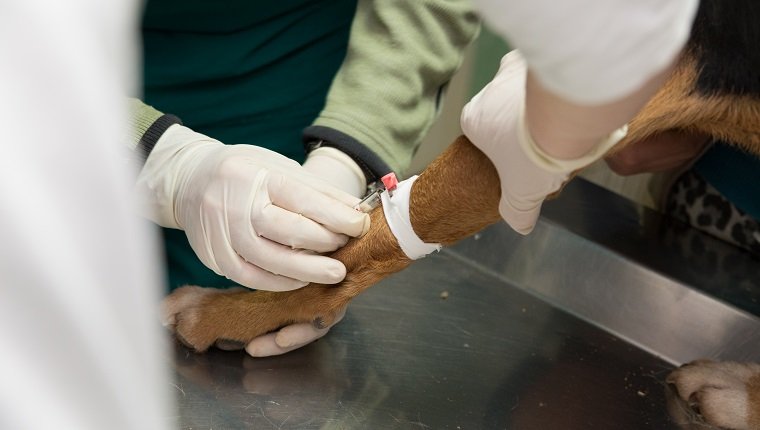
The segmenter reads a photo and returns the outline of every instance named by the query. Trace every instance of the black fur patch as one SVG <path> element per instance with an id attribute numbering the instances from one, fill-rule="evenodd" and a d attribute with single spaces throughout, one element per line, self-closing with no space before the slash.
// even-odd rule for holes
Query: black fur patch
<path id="1" fill-rule="evenodd" d="M 760 0 L 702 0 L 693 26 L 690 40 L 687 49 L 698 61 L 699 72 L 696 89 L 702 95 L 728 94 L 760 96 L 760 17 Z"/>

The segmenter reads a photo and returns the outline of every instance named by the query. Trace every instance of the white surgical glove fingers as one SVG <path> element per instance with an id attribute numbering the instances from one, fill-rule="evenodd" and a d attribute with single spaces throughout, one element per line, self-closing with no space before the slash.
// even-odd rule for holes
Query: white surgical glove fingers
<path id="1" fill-rule="evenodd" d="M 204 220 L 199 229 L 192 230 L 206 233 L 201 235 L 193 234 L 188 236 L 190 245 L 204 264 L 216 273 L 249 288 L 271 291 L 288 291 L 297 289 L 307 285 L 307 281 L 272 273 L 248 261 L 237 253 L 221 220 L 213 217 Z M 272 243 L 265 239 L 254 237 L 259 242 L 265 244 Z"/>
<path id="2" fill-rule="evenodd" d="M 279 347 L 286 348 L 302 346 L 324 336 L 332 327 L 343 319 L 345 315 L 346 309 L 345 307 L 335 318 L 333 322 L 328 327 L 322 328 L 317 328 L 311 323 L 303 323 L 287 326 L 278 331 L 275 340 Z"/>
<path id="3" fill-rule="evenodd" d="M 277 344 L 276 340 L 277 333 L 272 333 L 258 337 L 253 340 L 247 345 L 245 349 L 248 354 L 253 357 L 264 357 L 280 355 L 284 354 L 302 347 L 324 336 L 330 329 L 324 329 L 324 332 L 318 336 L 304 343 L 300 344 L 283 347 Z"/>
<path id="4" fill-rule="evenodd" d="M 525 88 L 526 70 L 524 61 L 518 51 L 512 51 L 503 57 L 500 68 L 496 75 L 463 109 L 461 120 L 461 125 L 464 133 L 470 140 L 493 160 L 505 162 L 510 161 L 502 156 L 514 144 L 516 133 L 517 115 L 523 108 L 525 101 Z"/>
<path id="5" fill-rule="evenodd" d="M 322 184 L 309 173 L 296 162 L 266 149 L 247 145 L 225 146 L 215 141 L 213 145 L 204 145 L 205 151 L 183 151 L 193 147 L 192 143 L 178 150 L 182 161 L 174 182 L 174 213 L 178 225 L 185 230 L 192 247 L 202 262 L 214 272 L 248 287 L 273 291 L 285 291 L 300 288 L 309 282 L 338 283 L 345 277 L 346 267 L 339 261 L 300 250 L 292 250 L 291 246 L 324 252 L 336 249 L 348 240 L 341 230 L 358 230 L 353 226 L 362 222 L 365 215 L 354 211 L 347 201 L 354 202 L 354 198 L 335 189 L 338 199 L 333 199 L 303 183 Z M 291 208 L 276 208 L 270 198 L 270 181 L 277 184 L 273 188 L 285 203 L 296 209 L 302 209 L 296 202 L 305 202 L 304 209 L 295 211 Z M 269 216 L 265 223 L 257 225 L 268 239 L 260 237 L 254 227 L 255 214 Z M 193 133 L 194 139 L 205 142 L 204 136 Z M 279 245 L 271 240 L 285 243 L 290 246 Z M 324 185 L 324 190 L 332 190 L 331 186 Z M 280 216 L 287 211 L 291 216 Z M 320 206 L 333 207 L 326 210 Z"/>
<path id="6" fill-rule="evenodd" d="M 261 236 L 291 248 L 305 249 L 321 253 L 333 251 L 346 244 L 348 236 L 341 234 L 334 233 L 316 222 L 299 214 L 281 208 L 271 203 L 251 213 L 251 222 L 256 233 Z"/>
<path id="7" fill-rule="evenodd" d="M 507 155 L 508 161 L 499 168 L 502 193 L 499 209 L 503 219 L 518 233 L 525 235 L 532 231 L 539 217 L 542 204 L 546 196 L 560 189 L 568 175 L 546 172 L 534 164 L 516 144 Z"/>
<path id="8" fill-rule="evenodd" d="M 320 147 L 311 151 L 303 165 L 304 169 L 329 183 L 335 187 L 357 198 L 362 197 L 366 191 L 366 177 L 357 163 L 349 156 L 339 149 L 332 147 Z M 357 204 L 348 202 L 352 207 Z"/>
<path id="9" fill-rule="evenodd" d="M 254 234 L 250 226 L 248 209 L 254 196 L 248 187 L 262 183 L 265 172 L 253 170 L 249 172 L 245 169 L 245 160 L 238 158 L 228 158 L 228 154 L 239 151 L 235 148 L 221 147 L 213 159 L 206 159 L 206 171 L 196 170 L 197 180 L 202 181 L 202 186 L 197 182 L 192 180 L 180 188 L 177 211 L 181 225 L 187 235 L 190 245 L 203 264 L 216 273 L 247 287 L 272 291 L 288 291 L 304 287 L 307 282 L 270 273 L 241 257 L 231 242 L 230 234 L 234 227 L 236 239 L 240 241 L 264 241 Z M 242 183 L 246 184 L 244 193 L 240 187 L 229 186 L 229 178 L 236 178 L 233 184 Z M 220 165 L 228 167 L 220 171 Z M 218 173 L 212 175 L 207 172 L 212 171 Z"/>
<path id="10" fill-rule="evenodd" d="M 259 146 L 244 144 L 239 144 L 235 145 L 226 145 L 227 150 L 231 156 L 241 159 L 245 159 L 248 164 L 252 165 L 254 169 L 259 169 L 266 166 L 269 170 L 288 171 L 296 171 L 301 168 L 300 164 L 294 160 L 276 152 Z"/>
<path id="11" fill-rule="evenodd" d="M 231 248 L 236 250 L 243 259 L 273 274 L 306 282 L 313 282 L 325 284 L 333 284 L 342 281 L 346 274 L 346 268 L 340 261 L 305 250 L 294 249 L 260 237 L 255 237 L 248 240 L 241 240 L 242 234 L 236 234 L 236 227 L 230 226 L 231 242 Z M 270 287 L 266 285 L 255 286 L 255 288 L 277 291 L 284 291 L 279 287 Z"/>
<path id="12" fill-rule="evenodd" d="M 225 259 L 221 264 L 222 269 L 220 275 L 225 277 L 237 283 L 252 289 L 278 292 L 295 290 L 308 285 L 308 282 L 272 273 L 254 264 L 248 262 L 237 255 L 236 258 Z"/>
<path id="13" fill-rule="evenodd" d="M 354 237 L 363 235 L 369 229 L 369 216 L 361 211 L 354 210 L 353 207 L 316 189 L 297 180 L 286 176 L 273 174 L 267 182 L 270 198 L 275 205 L 282 208 L 302 215 L 317 222 L 332 232 L 344 234 Z"/>
<path id="14" fill-rule="evenodd" d="M 300 347 L 324 336 L 329 331 L 330 327 L 319 329 L 314 327 L 314 325 L 310 323 L 300 323 L 287 326 L 278 331 L 275 340 L 276 344 L 282 348 L 287 348 Z"/>
<path id="15" fill-rule="evenodd" d="M 309 181 L 304 180 L 302 177 L 296 177 L 304 183 L 310 184 L 314 188 L 318 189 L 321 193 L 334 199 L 340 202 L 346 206 L 353 207 L 357 205 L 361 200 L 361 198 L 348 193 L 335 185 L 331 179 L 320 177 L 313 178 Z M 366 185 L 362 190 L 366 192 Z"/>
<path id="16" fill-rule="evenodd" d="M 260 336 L 254 339 L 246 345 L 245 349 L 248 354 L 253 357 L 266 357 L 284 354 L 298 348 L 297 346 L 288 348 L 283 348 L 278 345 L 275 340 L 277 332 Z"/>
<path id="17" fill-rule="evenodd" d="M 283 354 L 294 350 L 304 346 L 326 335 L 333 326 L 342 320 L 345 314 L 345 308 L 330 326 L 319 330 L 309 323 L 300 323 L 287 326 L 275 332 L 258 337 L 251 341 L 245 348 L 248 354 L 254 357 L 264 357 Z"/>
<path id="18" fill-rule="evenodd" d="M 475 146 L 485 153 L 493 163 L 499 175 L 502 195 L 499 206 L 500 215 L 517 233 L 526 234 L 532 231 L 539 216 L 542 203 L 546 196 L 558 190 L 568 175 L 564 173 L 550 172 L 543 169 L 526 152 L 526 137 L 522 124 L 524 120 L 526 65 L 519 52 L 514 51 L 503 57 L 498 74 L 463 109 L 461 120 L 462 129 Z"/>
<path id="19" fill-rule="evenodd" d="M 291 247 L 269 239 L 265 236 L 270 235 L 281 241 L 294 243 L 296 236 L 302 233 L 312 234 L 309 239 L 314 244 L 322 239 L 326 241 L 323 247 L 336 249 L 340 243 L 345 243 L 345 236 L 338 235 L 303 217 L 273 206 L 265 188 L 261 185 L 246 202 L 242 196 L 238 200 L 238 207 L 249 207 L 251 211 L 222 211 L 230 218 L 225 231 L 219 232 L 219 252 L 226 252 L 225 248 L 231 249 L 244 261 L 253 264 L 270 273 L 302 282 L 279 282 L 271 285 L 259 284 L 255 288 L 278 291 L 282 291 L 300 287 L 309 282 L 332 284 L 339 282 L 345 277 L 346 269 L 342 263 L 334 259 L 317 255 L 310 251 Z M 230 270 L 239 277 L 257 275 L 256 271 L 249 268 L 250 264 L 241 265 L 238 260 L 228 258 L 224 261 L 230 265 L 221 270 Z M 292 218 L 281 218 L 285 213 L 292 214 Z M 293 226 L 285 222 L 297 222 Z M 281 174 L 275 177 L 284 178 Z"/>
<path id="20" fill-rule="evenodd" d="M 520 209 L 513 204 L 509 199 L 501 199 L 499 206 L 499 211 L 502 217 L 513 230 L 523 235 L 529 234 L 534 228 L 540 214 L 541 206 L 541 202 L 531 205 L 525 209 Z"/>

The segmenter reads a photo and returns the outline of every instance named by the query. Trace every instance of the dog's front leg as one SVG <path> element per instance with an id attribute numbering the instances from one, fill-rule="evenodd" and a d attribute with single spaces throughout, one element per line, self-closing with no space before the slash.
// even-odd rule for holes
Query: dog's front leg
<path id="1" fill-rule="evenodd" d="M 331 255 L 345 264 L 347 271 L 346 279 L 336 286 L 312 284 L 299 290 L 283 293 L 235 291 L 208 292 L 198 287 L 187 287 L 177 290 L 164 300 L 165 322 L 174 328 L 179 338 L 197 351 L 203 351 L 215 344 L 246 344 L 256 337 L 288 324 L 307 322 L 319 327 L 329 326 L 343 310 L 350 300 L 381 279 L 406 267 L 411 261 L 400 248 L 384 217 L 382 207 L 371 212 L 371 228 L 365 236 L 353 240 Z M 498 207 L 500 188 L 498 175 L 488 159 L 464 137 L 460 137 L 422 173 L 411 190 L 410 203 L 410 221 L 415 232 L 424 242 L 451 244 L 476 232 L 499 219 Z"/>

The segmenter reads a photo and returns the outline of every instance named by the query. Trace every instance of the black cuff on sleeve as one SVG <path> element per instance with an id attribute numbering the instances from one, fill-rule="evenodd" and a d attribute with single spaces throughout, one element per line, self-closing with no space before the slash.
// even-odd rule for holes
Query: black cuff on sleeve
<path id="1" fill-rule="evenodd" d="M 161 116 L 149 127 L 141 138 L 136 148 L 136 156 L 138 159 L 140 166 L 144 165 L 150 153 L 159 139 L 169 127 L 175 124 L 182 124 L 181 120 L 176 116 L 169 114 L 165 114 Z"/>
<path id="2" fill-rule="evenodd" d="M 376 154 L 354 138 L 337 130 L 328 127 L 320 126 L 310 126 L 303 130 L 303 140 L 307 153 L 311 151 L 316 143 L 322 141 L 322 146 L 330 146 L 339 149 L 348 155 L 357 163 L 364 173 L 369 184 L 376 181 L 386 174 L 392 171 L 390 167 Z"/>

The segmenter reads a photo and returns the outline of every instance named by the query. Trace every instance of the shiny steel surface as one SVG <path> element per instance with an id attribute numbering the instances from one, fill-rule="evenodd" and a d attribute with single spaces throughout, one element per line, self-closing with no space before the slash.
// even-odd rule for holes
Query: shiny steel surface
<path id="1" fill-rule="evenodd" d="M 760 260 L 749 253 L 648 209 L 637 205 L 585 180 L 574 180 L 563 191 L 559 199 L 546 202 L 542 213 L 545 219 L 625 258 L 638 265 L 710 295 L 735 307 L 756 315 L 760 315 Z"/>
<path id="2" fill-rule="evenodd" d="M 169 419 L 177 428 L 198 429 L 673 429 L 666 414 L 664 378 L 673 367 L 670 363 L 706 356 L 758 358 L 758 318 L 685 285 L 678 276 L 667 277 L 645 265 L 646 255 L 640 259 L 595 243 L 578 226 L 559 224 L 562 205 L 575 205 L 580 197 L 574 196 L 570 202 L 557 201 L 532 235 L 524 239 L 500 224 L 450 249 L 423 259 L 408 269 L 374 286 L 352 303 L 345 319 L 321 341 L 279 358 L 253 359 L 240 352 L 213 351 L 200 355 L 176 346 L 174 390 L 178 404 L 178 415 Z M 627 231 L 628 248 L 636 249 L 638 233 Z M 612 221 L 588 225 L 588 229 L 607 228 L 618 225 Z"/>

